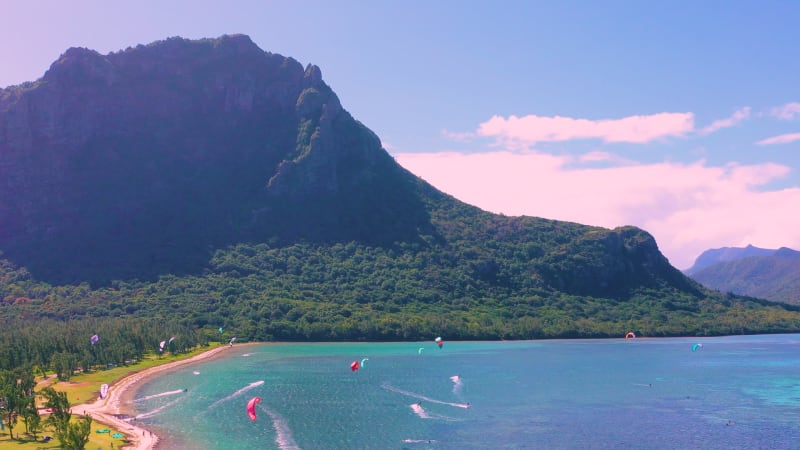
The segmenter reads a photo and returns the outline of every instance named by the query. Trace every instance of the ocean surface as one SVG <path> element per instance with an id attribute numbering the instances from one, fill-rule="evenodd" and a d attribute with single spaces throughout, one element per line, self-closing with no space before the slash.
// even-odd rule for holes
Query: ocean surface
<path id="1" fill-rule="evenodd" d="M 163 437 L 161 448 L 212 449 L 603 449 L 615 448 L 663 449 L 800 449 L 800 335 L 763 335 L 710 338 L 690 338 L 520 341 L 514 342 L 447 342 L 439 349 L 434 342 L 400 343 L 271 344 L 233 347 L 221 358 L 179 369 L 143 385 L 135 395 L 135 419 Z M 262 401 L 255 406 L 256 420 L 250 421 L 246 409 L 247 402 L 257 395 Z M 365 360 L 355 373 L 350 363 Z M 692 352 L 693 344 L 703 344 Z"/>

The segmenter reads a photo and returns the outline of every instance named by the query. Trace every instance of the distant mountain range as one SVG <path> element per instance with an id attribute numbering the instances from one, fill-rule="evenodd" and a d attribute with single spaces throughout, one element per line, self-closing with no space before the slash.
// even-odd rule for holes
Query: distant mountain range
<path id="1" fill-rule="evenodd" d="M 716 290 L 782 302 L 800 304 L 800 252 L 784 247 L 777 249 L 765 249 L 749 245 L 743 248 L 731 247 L 708 250 L 702 253 L 691 268 L 685 273 L 702 284 Z"/>
<path id="2" fill-rule="evenodd" d="M 690 276 L 710 266 L 720 263 L 744 258 L 754 256 L 770 256 L 778 250 L 761 248 L 750 245 L 745 247 L 724 247 L 716 249 L 710 249 L 703 252 L 695 261 L 692 267 L 685 270 L 685 273 Z"/>

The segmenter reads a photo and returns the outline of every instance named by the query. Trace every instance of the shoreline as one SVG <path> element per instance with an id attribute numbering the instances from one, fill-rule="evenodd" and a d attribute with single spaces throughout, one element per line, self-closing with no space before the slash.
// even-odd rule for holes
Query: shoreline
<path id="1" fill-rule="evenodd" d="M 90 415 L 93 420 L 116 429 L 127 436 L 128 443 L 121 445 L 119 449 L 136 450 L 148 450 L 156 448 L 160 438 L 150 430 L 134 424 L 128 420 L 121 419 L 119 416 L 127 413 L 138 386 L 166 372 L 171 371 L 176 368 L 221 356 L 228 350 L 244 346 L 259 345 L 263 343 L 242 343 L 232 347 L 225 345 L 212 349 L 186 359 L 171 362 L 141 370 L 130 374 L 110 384 L 108 394 L 105 399 L 98 398 L 92 402 L 71 406 L 72 414 L 84 415 Z"/>

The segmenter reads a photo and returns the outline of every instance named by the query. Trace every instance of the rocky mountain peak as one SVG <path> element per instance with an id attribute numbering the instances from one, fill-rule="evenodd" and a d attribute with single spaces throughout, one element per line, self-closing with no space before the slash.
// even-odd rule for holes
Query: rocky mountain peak
<path id="1" fill-rule="evenodd" d="M 82 85 L 100 82 L 107 83 L 111 83 L 114 78 L 114 66 L 106 57 L 93 50 L 77 47 L 70 48 L 54 62 L 44 76 L 44 80 L 61 84 L 62 85 Z"/>
<path id="2" fill-rule="evenodd" d="M 294 59 L 260 50 L 245 34 L 193 40 L 176 37 L 103 55 L 87 48 L 69 48 L 36 83 L 0 91 L 0 199 L 0 251 L 37 275 L 56 280 L 93 278 L 92 272 L 114 267 L 116 278 L 194 271 L 208 260 L 210 249 L 230 243 L 282 237 L 330 240 L 363 238 L 392 240 L 413 235 L 427 219 L 408 184 L 417 182 L 383 150 L 377 137 L 347 113 L 315 64 L 304 67 Z M 398 208 L 381 217 L 370 217 L 369 211 L 393 199 Z"/>

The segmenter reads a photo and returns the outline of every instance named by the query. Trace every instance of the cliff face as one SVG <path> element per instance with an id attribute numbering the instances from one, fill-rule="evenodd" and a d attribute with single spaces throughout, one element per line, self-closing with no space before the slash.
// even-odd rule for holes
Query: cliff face
<path id="1" fill-rule="evenodd" d="M 659 289 L 665 286 L 672 286 L 684 291 L 696 293 L 701 290 L 678 270 L 670 265 L 668 261 L 659 251 L 655 240 L 649 233 L 634 227 L 622 227 L 612 230 L 591 230 L 569 242 L 558 251 L 548 255 L 543 272 L 549 275 L 550 285 L 562 291 L 578 295 L 596 295 L 617 297 L 640 288 Z"/>
<path id="2" fill-rule="evenodd" d="M 353 119 L 343 108 L 314 65 L 304 69 L 296 60 L 261 51 L 246 35 L 194 41 L 175 38 L 106 55 L 78 47 L 67 50 L 38 81 L 0 91 L 0 247 L 7 257 L 30 268 L 34 275 L 57 282 L 93 279 L 113 266 L 116 277 L 151 277 L 161 273 L 184 273 L 200 270 L 213 248 L 239 241 L 275 239 L 379 239 L 379 228 L 387 225 L 386 239 L 408 238 L 427 220 L 406 185 L 414 180 L 382 150 L 378 138 Z M 372 201 L 397 201 L 392 215 L 367 222 L 359 218 Z"/>

